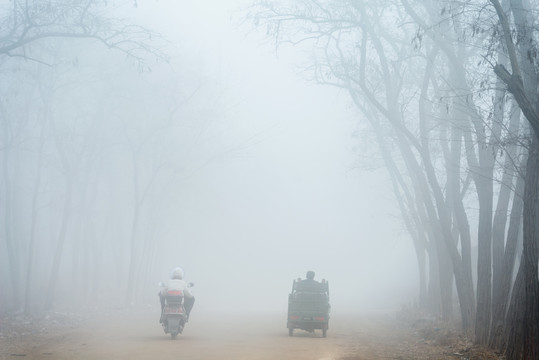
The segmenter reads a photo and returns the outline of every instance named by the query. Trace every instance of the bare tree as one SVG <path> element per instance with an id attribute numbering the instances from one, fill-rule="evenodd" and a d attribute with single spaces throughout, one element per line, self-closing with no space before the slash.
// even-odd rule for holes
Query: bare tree
<path id="1" fill-rule="evenodd" d="M 507 50 L 512 73 L 507 70 L 504 65 L 499 63 L 494 66 L 494 71 L 507 86 L 508 91 L 512 93 L 533 130 L 533 134 L 526 169 L 526 178 L 524 192 L 524 235 L 522 259 L 513 294 L 512 307 L 513 311 L 509 313 L 506 349 L 509 359 L 529 359 L 539 357 L 539 303 L 538 254 L 537 193 L 537 178 L 539 170 L 539 128 L 538 103 L 529 99 L 536 99 L 539 75 L 535 63 L 535 42 L 533 36 L 532 21 L 529 17 L 530 8 L 525 7 L 521 0 L 511 1 L 511 11 L 513 15 L 513 23 L 517 38 L 518 50 L 513 41 L 513 34 L 508 14 L 502 7 L 498 0 L 491 0 L 499 19 L 502 28 L 503 42 Z M 522 299 L 515 295 L 522 295 Z"/>
<path id="2" fill-rule="evenodd" d="M 142 66 L 147 66 L 148 55 L 152 55 L 158 60 L 166 59 L 166 55 L 162 51 L 160 47 L 163 43 L 162 37 L 148 29 L 118 18 L 104 16 L 102 11 L 108 7 L 108 1 L 94 0 L 12 0 L 0 10 L 4 14 L 0 16 L 0 55 L 30 59 L 43 62 L 47 60 L 28 52 L 28 47 L 45 39 L 67 38 L 96 41 L 109 48 L 122 52 Z"/>
<path id="3" fill-rule="evenodd" d="M 450 315 L 452 280 L 456 285 L 463 329 L 474 330 L 477 343 L 486 344 L 491 336 L 491 324 L 499 336 L 505 323 L 503 319 L 512 282 L 512 268 L 522 212 L 522 183 L 521 161 L 527 151 L 520 140 L 520 113 L 506 106 L 507 95 L 496 81 L 488 62 L 494 56 L 501 60 L 505 55 L 500 48 L 492 45 L 497 43 L 492 21 L 492 14 L 484 10 L 489 7 L 480 2 L 424 1 L 403 0 L 372 2 L 337 1 L 331 2 L 302 0 L 280 5 L 259 1 L 250 15 L 256 25 L 263 24 L 278 45 L 311 43 L 317 60 L 312 63 L 313 80 L 321 84 L 336 86 L 348 90 L 353 101 L 371 123 L 391 177 L 404 221 L 417 250 L 426 242 L 418 240 L 427 234 L 429 264 L 437 263 L 442 314 Z M 472 237 L 468 214 L 470 204 L 478 208 L 477 235 Z M 473 286 L 472 245 L 477 240 L 477 294 Z M 389 153 L 386 137 L 394 138 L 396 152 Z M 422 267 L 422 251 L 418 250 L 418 267 Z M 528 54 L 535 54 L 534 49 L 528 49 Z"/>
<path id="4" fill-rule="evenodd" d="M 417 69 L 417 63 L 409 62 L 411 49 L 406 37 L 412 38 L 411 30 L 402 25 L 400 29 L 391 28 L 390 22 L 406 23 L 406 15 L 395 2 L 362 3 L 342 1 L 337 4 L 308 1 L 299 1 L 293 6 L 280 8 L 267 3 L 259 3 L 261 9 L 254 18 L 267 24 L 270 34 L 274 36 L 278 43 L 289 42 L 294 44 L 311 40 L 320 51 L 318 60 L 314 67 L 316 81 L 323 84 L 332 85 L 347 89 L 358 107 L 357 99 L 364 98 L 375 113 L 384 119 L 392 130 L 405 167 L 405 172 L 412 182 L 419 203 L 418 209 L 428 215 L 430 224 L 435 224 L 429 233 L 435 244 L 436 254 L 430 254 L 429 260 L 438 262 L 442 305 L 442 313 L 450 317 L 452 302 L 452 279 L 454 270 L 460 300 L 463 324 L 467 329 L 474 319 L 473 290 L 470 266 L 469 245 L 463 245 L 464 259 L 458 251 L 452 230 L 453 214 L 448 208 L 441 183 L 445 177 L 437 175 L 431 153 L 433 149 L 429 141 L 427 116 L 422 110 L 414 115 L 420 118 L 420 123 L 415 123 L 402 111 L 401 100 L 417 103 L 409 86 L 422 87 L 410 80 L 418 74 L 410 71 L 409 78 L 407 69 Z M 424 77 L 428 85 L 432 81 L 428 75 Z M 393 16 L 383 17 L 387 11 Z M 419 137 L 414 134 L 421 130 Z M 431 227 L 425 223 L 424 229 Z"/>
<path id="5" fill-rule="evenodd" d="M 30 60 L 40 63 L 52 64 L 59 61 L 55 56 L 39 50 L 40 46 L 48 46 L 47 41 L 71 39 L 75 41 L 92 41 L 124 54 L 142 69 L 147 68 L 150 55 L 157 60 L 166 60 L 166 56 L 162 50 L 163 40 L 161 36 L 145 28 L 113 16 L 107 18 L 103 10 L 111 7 L 106 1 L 96 0 L 33 0 L 27 1 L 15 0 L 4 4 L 0 9 L 0 56 L 5 60 Z M 9 146 L 3 149 L 3 162 L 6 196 L 4 204 L 8 207 L 6 211 L 5 242 L 9 251 L 11 281 L 14 289 L 15 303 L 19 304 L 20 288 L 19 290 L 20 257 L 17 253 L 17 243 L 13 238 L 10 218 L 12 210 L 9 200 L 13 195 L 9 188 L 12 178 L 10 171 Z M 51 305 L 55 287 L 68 221 L 61 228 L 50 283 L 47 303 Z M 5 112 L 2 116 L 4 144 L 8 144 L 10 121 Z M 27 293 L 29 289 L 32 270 L 30 257 L 27 273 Z M 69 190 L 66 199 L 66 220 L 70 212 Z M 34 244 L 34 229 L 30 236 L 30 247 Z M 68 181 L 67 189 L 71 188 L 71 181 Z M 36 192 L 40 182 L 36 182 Z M 30 306 L 26 300 L 26 309 Z M 57 149 L 61 149 L 61 143 Z M 35 211 L 32 218 L 36 216 Z"/>

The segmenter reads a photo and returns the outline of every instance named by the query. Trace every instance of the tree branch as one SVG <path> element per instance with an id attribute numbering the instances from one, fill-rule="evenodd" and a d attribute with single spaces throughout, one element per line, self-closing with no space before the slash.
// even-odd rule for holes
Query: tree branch
<path id="1" fill-rule="evenodd" d="M 160 35 L 140 26 L 127 23 L 121 19 L 103 17 L 96 11 L 92 11 L 100 2 L 96 0 L 63 0 L 59 2 L 41 0 L 37 1 L 28 1 L 23 4 L 15 1 L 13 7 L 13 12 L 3 16 L 0 20 L 0 55 L 17 56 L 25 56 L 19 53 L 29 44 L 48 38 L 69 38 L 94 39 L 113 49 L 119 50 L 140 63 L 144 63 L 144 58 L 140 53 L 153 54 L 157 59 L 168 60 L 166 55 L 159 48 L 158 42 L 165 43 Z"/>
<path id="2" fill-rule="evenodd" d="M 519 106 L 536 134 L 539 138 L 539 117 L 532 104 L 526 95 L 521 76 L 509 73 L 507 69 L 501 64 L 494 66 L 494 72 L 507 86 L 508 91 L 512 93 Z"/>
<path id="3" fill-rule="evenodd" d="M 512 93 L 519 106 L 533 129 L 536 136 L 539 137 L 539 117 L 533 105 L 527 96 L 524 87 L 520 68 L 515 46 L 512 38 L 508 19 L 498 0 L 490 0 L 496 11 L 502 27 L 505 42 L 509 55 L 510 62 L 512 70 L 512 74 L 501 64 L 495 65 L 493 69 L 495 73 L 506 85 L 509 92 Z"/>

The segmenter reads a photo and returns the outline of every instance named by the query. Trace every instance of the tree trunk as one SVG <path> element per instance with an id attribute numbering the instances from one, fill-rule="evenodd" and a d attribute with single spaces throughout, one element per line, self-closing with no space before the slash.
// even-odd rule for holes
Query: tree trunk
<path id="1" fill-rule="evenodd" d="M 476 183 L 480 206 L 479 217 L 478 240 L 477 294 L 476 329 L 475 327 L 476 342 L 480 344 L 486 344 L 490 331 L 492 296 L 492 224 L 493 192 L 492 173 L 483 168 L 481 180 Z"/>
<path id="2" fill-rule="evenodd" d="M 34 182 L 32 199 L 31 210 L 30 229 L 28 253 L 28 257 L 26 269 L 26 278 L 25 293 L 24 310 L 27 315 L 30 311 L 31 302 L 32 296 L 32 279 L 34 268 L 34 251 L 36 234 L 35 234 L 37 223 L 38 210 L 37 206 L 41 184 L 43 156 L 43 149 L 45 141 L 45 133 L 46 125 L 42 123 L 41 136 L 40 134 L 38 153 L 38 160 Z"/>
<path id="3" fill-rule="evenodd" d="M 429 186 L 432 191 L 439 219 L 440 230 L 445 247 L 450 259 L 451 259 L 460 306 L 462 326 L 465 332 L 472 328 L 475 317 L 473 282 L 470 276 L 472 274 L 467 274 L 466 267 L 454 241 L 451 228 L 452 216 L 445 200 L 430 158 L 429 148 L 421 147 L 421 154 L 426 176 L 428 180 Z M 424 122 L 425 114 L 420 112 L 420 122 Z M 427 126 L 422 125 L 423 129 Z"/>
<path id="4" fill-rule="evenodd" d="M 388 149 L 387 143 L 387 139 L 383 134 L 379 125 L 374 119 L 369 118 L 377 138 L 380 151 L 390 178 L 392 183 L 393 190 L 397 200 L 401 214 L 408 232 L 413 241 L 417 262 L 419 279 L 419 289 L 418 300 L 419 306 L 423 308 L 427 306 L 427 280 L 426 257 L 428 240 L 427 240 L 425 232 L 427 220 L 419 214 L 418 208 L 423 206 L 421 202 L 415 201 L 411 192 L 405 182 Z"/>
<path id="5" fill-rule="evenodd" d="M 500 280 L 500 284 L 496 287 L 499 289 L 497 295 L 494 299 L 493 315 L 494 313 L 490 344 L 491 348 L 502 349 L 505 347 L 506 340 L 504 337 L 508 334 L 504 331 L 506 324 L 506 318 L 512 317 L 507 315 L 508 311 L 513 276 L 515 265 L 516 253 L 522 218 L 524 181 L 524 177 L 518 177 L 510 218 L 505 251 L 503 262 L 503 271 Z M 518 292 L 516 282 L 512 293 Z"/>
<path id="6" fill-rule="evenodd" d="M 135 287 L 137 260 L 137 242 L 140 212 L 139 187 L 139 176 L 137 152 L 133 150 L 132 154 L 133 162 L 133 188 L 134 192 L 133 197 L 134 202 L 133 215 L 131 226 L 130 241 L 130 251 L 128 273 L 128 280 L 125 301 L 125 305 L 132 305 L 135 300 Z"/>
<path id="7" fill-rule="evenodd" d="M 50 123 L 54 138 L 55 143 L 60 159 L 63 168 L 65 180 L 65 186 L 63 210 L 59 233 L 55 251 L 53 259 L 52 268 L 46 295 L 45 306 L 46 309 L 51 309 L 56 295 L 55 292 L 59 276 L 59 272 L 63 253 L 65 240 L 67 235 L 68 226 L 71 218 L 71 213 L 73 185 L 73 171 L 69 161 L 68 157 L 61 141 L 60 135 L 51 116 Z"/>
<path id="8" fill-rule="evenodd" d="M 45 308 L 49 310 L 52 309 L 54 301 L 56 286 L 58 281 L 61 262 L 68 225 L 70 221 L 71 213 L 72 182 L 71 174 L 66 174 L 66 186 L 62 217 L 59 234 L 53 259 L 52 268 L 46 295 Z"/>
<path id="9" fill-rule="evenodd" d="M 450 147 L 447 151 L 446 165 L 447 169 L 447 193 L 448 201 L 452 207 L 455 220 L 457 226 L 461 245 L 462 271 L 464 279 L 472 279 L 471 250 L 471 237 L 470 226 L 463 202 L 460 185 L 461 165 L 460 167 L 462 147 L 462 130 L 459 125 L 453 123 L 451 126 L 451 136 Z M 470 303 L 475 302 L 473 293 L 466 295 L 471 297 Z M 473 316 L 469 321 L 473 322 Z"/>
<path id="10" fill-rule="evenodd" d="M 9 270 L 11 285 L 13 296 L 12 300 L 15 309 L 19 309 L 21 305 L 20 298 L 20 272 L 19 253 L 17 244 L 13 237 L 12 227 L 13 221 L 12 186 L 12 180 L 10 172 L 11 160 L 11 148 L 10 131 L 8 121 L 2 111 L 3 138 L 4 142 L 3 157 L 3 163 L 2 172 L 5 192 L 4 207 L 5 214 L 4 217 L 4 234 L 7 251 L 7 256 L 9 263 Z"/>
<path id="11" fill-rule="evenodd" d="M 534 135 L 530 149 L 526 172 L 526 180 L 524 192 L 524 215 L 523 219 L 524 225 L 523 229 L 524 233 L 522 258 L 511 304 L 512 310 L 508 319 L 508 335 L 506 353 L 509 360 L 532 359 L 539 359 L 539 300 L 537 218 L 537 191 L 539 171 L 539 140 Z"/>
<path id="12" fill-rule="evenodd" d="M 516 145 L 512 144 L 507 146 L 504 167 L 504 172 L 501 184 L 500 193 L 493 223 L 493 314 L 489 347 L 501 350 L 505 317 L 507 310 L 516 254 L 516 248 L 522 216 L 522 201 L 524 185 L 524 178 L 517 173 L 515 186 L 507 233 L 507 237 L 505 241 L 505 228 L 510 191 L 513 187 L 515 173 Z M 520 113 L 517 103 L 513 101 L 510 121 L 508 129 L 510 136 L 518 136 L 520 124 Z M 518 168 L 524 169 L 525 161 Z"/>

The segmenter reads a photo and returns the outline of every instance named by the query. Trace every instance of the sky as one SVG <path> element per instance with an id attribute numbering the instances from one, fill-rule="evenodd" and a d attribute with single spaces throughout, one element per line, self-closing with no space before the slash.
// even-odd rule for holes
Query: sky
<path id="1" fill-rule="evenodd" d="M 332 310 L 385 310 L 413 302 L 417 290 L 417 273 L 412 244 L 403 229 L 385 170 L 367 170 L 358 165 L 357 143 L 362 139 L 353 136 L 362 118 L 352 107 L 345 92 L 309 83 L 298 71 L 298 65 L 309 60 L 307 49 L 283 48 L 276 53 L 270 42 L 247 25 L 237 26 L 238 12 L 244 2 L 235 1 L 165 0 L 139 1 L 133 16 L 178 45 L 175 55 L 190 54 L 175 66 L 174 56 L 171 64 L 179 69 L 188 62 L 222 89 L 219 111 L 208 122 L 206 142 L 198 147 L 188 175 L 181 185 L 180 200 L 173 210 L 176 224 L 166 235 L 181 244 L 180 248 L 162 255 L 163 278 L 174 265 L 183 266 L 188 280 L 195 282 L 198 311 L 212 311 L 216 301 L 228 301 L 239 309 L 258 310 L 261 306 L 284 309 L 293 278 L 303 277 L 308 269 L 330 282 Z M 263 299 L 272 299 L 268 305 Z"/>

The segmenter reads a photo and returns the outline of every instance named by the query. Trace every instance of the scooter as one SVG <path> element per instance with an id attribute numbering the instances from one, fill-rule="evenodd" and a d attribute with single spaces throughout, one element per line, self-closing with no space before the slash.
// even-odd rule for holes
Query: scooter
<path id="1" fill-rule="evenodd" d="M 187 322 L 187 316 L 184 304 L 184 298 L 182 290 L 168 290 L 164 295 L 164 305 L 162 309 L 161 321 L 165 334 L 170 334 L 171 339 L 175 339 L 178 334 L 181 334 Z M 167 286 L 160 281 L 159 286 L 163 287 Z M 189 287 L 195 286 L 190 282 Z M 163 296 L 161 292 L 159 296 Z"/>

